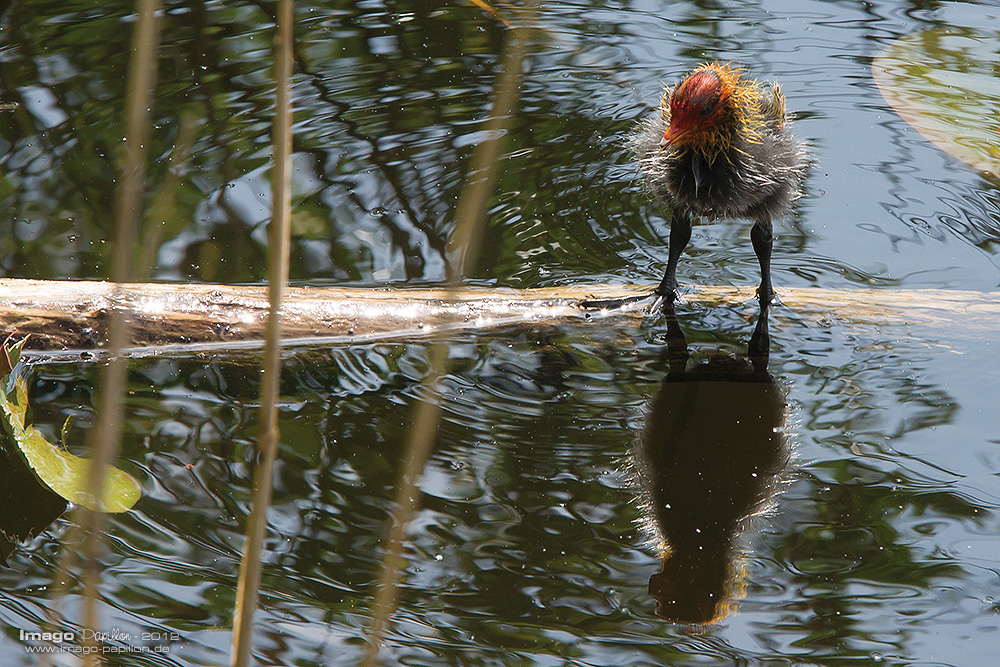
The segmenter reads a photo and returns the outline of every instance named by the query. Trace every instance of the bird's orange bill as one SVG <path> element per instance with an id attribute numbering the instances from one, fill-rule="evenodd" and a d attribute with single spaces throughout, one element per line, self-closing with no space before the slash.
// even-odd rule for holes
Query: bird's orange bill
<path id="1" fill-rule="evenodd" d="M 690 128 L 688 127 L 679 127 L 679 123 L 672 122 L 660 141 L 659 148 L 662 152 L 668 145 L 676 143 L 678 139 L 679 139 L 689 132 Z"/>

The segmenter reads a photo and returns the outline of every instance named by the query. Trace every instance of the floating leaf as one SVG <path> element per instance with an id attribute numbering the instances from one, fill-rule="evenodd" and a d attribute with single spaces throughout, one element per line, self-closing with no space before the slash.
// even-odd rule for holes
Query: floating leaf
<path id="1" fill-rule="evenodd" d="M 1000 50 L 1000 33 L 974 28 L 948 26 L 914 33 L 899 39 L 877 55 L 872 66 L 874 79 L 885 99 L 899 115 L 936 146 L 980 171 L 1000 176 L 1000 82 L 995 72 L 996 55 Z"/>
<path id="2" fill-rule="evenodd" d="M 103 491 L 103 502 L 99 503 L 85 491 L 91 460 L 78 457 L 49 443 L 34 426 L 25 424 L 28 403 L 26 381 L 21 377 L 8 371 L 12 378 L 0 388 L 0 408 L 6 428 L 30 468 L 45 485 L 64 499 L 98 511 L 113 512 L 124 512 L 131 508 L 142 494 L 137 481 L 126 473 L 112 466 L 108 466 Z M 13 360 L 12 366 L 17 364 L 21 344 L 10 346 L 4 343 L 0 363 Z"/>
<path id="3" fill-rule="evenodd" d="M 117 513 L 126 511 L 134 505 L 141 493 L 139 485 L 134 478 L 117 468 L 109 467 L 105 478 L 104 501 L 99 506 L 85 489 L 91 461 L 71 454 L 49 443 L 36 428 L 29 425 L 20 436 L 15 436 L 19 446 L 29 465 L 42 481 L 57 494 L 69 501 L 100 511 Z"/>

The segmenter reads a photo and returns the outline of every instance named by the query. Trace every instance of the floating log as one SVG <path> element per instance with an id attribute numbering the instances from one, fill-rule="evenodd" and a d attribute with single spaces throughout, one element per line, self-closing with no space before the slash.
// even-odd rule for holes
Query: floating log
<path id="1" fill-rule="evenodd" d="M 27 349 L 60 353 L 94 351 L 104 347 L 104 322 L 113 307 L 125 308 L 130 312 L 131 340 L 129 355 L 180 351 L 247 349 L 261 346 L 268 308 L 267 287 L 194 284 L 125 284 L 118 288 L 108 282 L 0 279 L 0 324 L 7 333 L 31 334 Z M 284 338 L 287 345 L 321 345 L 419 337 L 441 330 L 480 330 L 512 325 L 610 317 L 643 318 L 653 285 L 582 285 L 522 290 L 471 287 L 452 292 L 447 289 L 290 287 L 284 303 Z M 964 331 L 995 331 L 1000 325 L 1000 292 L 925 290 L 783 288 L 779 293 L 781 304 L 773 313 L 779 316 L 784 307 L 803 318 L 830 318 L 870 325 L 917 323 L 935 328 L 961 327 Z M 753 288 L 702 286 L 687 289 L 682 302 L 715 305 L 753 302 Z M 625 308 L 602 308 L 599 300 L 633 298 Z"/>

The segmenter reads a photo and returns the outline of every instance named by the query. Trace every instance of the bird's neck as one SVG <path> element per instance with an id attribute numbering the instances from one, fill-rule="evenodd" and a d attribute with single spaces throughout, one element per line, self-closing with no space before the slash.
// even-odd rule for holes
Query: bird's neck
<path id="1" fill-rule="evenodd" d="M 742 151 L 742 147 L 748 139 L 737 119 L 727 119 L 712 128 L 693 135 L 690 140 L 677 147 L 678 155 L 688 154 L 700 160 L 710 166 L 721 160 L 732 162 Z"/>

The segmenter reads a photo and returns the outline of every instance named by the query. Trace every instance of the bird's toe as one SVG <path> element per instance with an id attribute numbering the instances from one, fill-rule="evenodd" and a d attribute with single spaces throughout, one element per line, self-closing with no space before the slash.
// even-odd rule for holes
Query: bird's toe
<path id="1" fill-rule="evenodd" d="M 658 290 L 652 293 L 652 300 L 645 310 L 646 315 L 659 316 L 670 312 L 678 298 L 676 289 L 671 289 L 665 293 Z"/>

